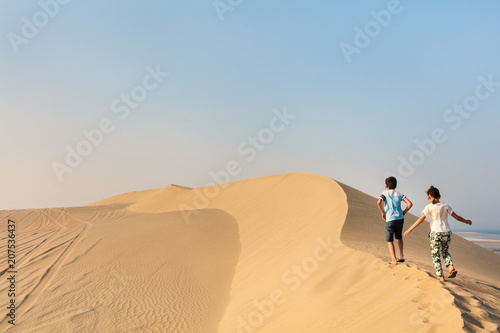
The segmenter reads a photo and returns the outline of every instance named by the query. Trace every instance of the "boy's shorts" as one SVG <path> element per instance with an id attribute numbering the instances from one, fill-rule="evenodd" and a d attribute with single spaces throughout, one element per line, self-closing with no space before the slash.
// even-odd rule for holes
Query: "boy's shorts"
<path id="1" fill-rule="evenodd" d="M 395 233 L 395 238 L 398 239 L 402 239 L 402 233 L 404 221 L 404 219 L 399 219 L 401 220 L 394 220 L 386 222 L 386 241 L 389 242 L 393 242 L 393 236 Z"/>

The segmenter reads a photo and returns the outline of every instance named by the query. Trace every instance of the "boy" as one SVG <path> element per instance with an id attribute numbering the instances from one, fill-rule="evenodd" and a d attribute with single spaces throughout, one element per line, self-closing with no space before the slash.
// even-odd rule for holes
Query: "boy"
<path id="1" fill-rule="evenodd" d="M 392 259 L 393 260 L 387 264 L 397 265 L 398 262 L 404 262 L 402 233 L 404 221 L 404 215 L 410 210 L 413 205 L 411 201 L 403 194 L 395 190 L 397 186 L 397 181 L 395 177 L 391 176 L 385 180 L 386 187 L 386 191 L 383 192 L 379 198 L 377 204 L 384 220 L 386 221 L 386 239 Z M 394 234 L 397 241 L 399 250 L 400 257 L 396 258 L 393 240 Z M 406 209 L 403 212 L 401 206 L 401 201 L 404 201 L 407 205 Z M 384 209 L 382 206 L 382 200 L 384 203 Z"/>

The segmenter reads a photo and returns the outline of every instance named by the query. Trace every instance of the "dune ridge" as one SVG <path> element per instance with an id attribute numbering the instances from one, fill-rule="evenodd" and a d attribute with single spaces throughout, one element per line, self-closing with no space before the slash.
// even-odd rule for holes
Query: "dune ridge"
<path id="1" fill-rule="evenodd" d="M 460 270 L 459 278 L 444 285 L 431 276 L 430 257 L 421 244 L 424 228 L 407 245 L 408 264 L 387 267 L 380 258 L 386 257 L 383 228 L 373 198 L 323 176 L 308 174 L 285 174 L 193 189 L 172 185 L 159 189 L 127 193 L 105 199 L 85 207 L 36 210 L 2 211 L 0 216 L 20 221 L 19 235 L 25 240 L 18 255 L 23 291 L 18 298 L 19 325 L 9 328 L 4 317 L 0 325 L 0 331 L 19 332 L 140 332 L 144 331 L 159 332 L 422 332 L 499 331 L 498 257 L 489 257 L 476 245 L 458 238 L 453 245 L 468 253 L 452 253 Z M 2 281 L 0 293 L 6 294 L 6 283 Z M 5 249 L 6 239 L 3 234 L 1 247 Z M 1 308 L 8 303 L 2 297 Z"/>

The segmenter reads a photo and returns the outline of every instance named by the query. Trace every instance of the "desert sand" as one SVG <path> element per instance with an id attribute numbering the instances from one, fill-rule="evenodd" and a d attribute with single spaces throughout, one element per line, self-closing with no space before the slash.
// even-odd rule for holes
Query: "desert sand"
<path id="1" fill-rule="evenodd" d="M 173 185 L 158 189 L 121 194 L 84 207 L 0 211 L 2 225 L 6 226 L 8 218 L 17 222 L 16 326 L 8 324 L 7 233 L 5 227 L 1 237 L 2 259 L 0 288 L 2 315 L 0 332 L 376 332 L 498 332 L 500 328 L 500 256 L 454 235 L 450 250 L 459 274 L 442 285 L 433 275 L 427 237 L 428 225 L 419 226 L 405 241 L 406 263 L 395 266 L 387 265 L 388 252 L 384 237 L 385 222 L 380 217 L 375 198 L 324 176 L 309 174 L 284 174 L 194 189 Z M 406 218 L 405 229 L 418 218 L 409 214 Z M 411 212 L 419 212 L 422 207 L 415 207 Z"/>

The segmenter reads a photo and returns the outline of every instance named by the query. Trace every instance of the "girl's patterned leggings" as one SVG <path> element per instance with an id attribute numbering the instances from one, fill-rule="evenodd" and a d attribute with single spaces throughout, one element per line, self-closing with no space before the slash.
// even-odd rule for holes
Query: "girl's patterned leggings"
<path id="1" fill-rule="evenodd" d="M 451 232 L 437 232 L 431 231 L 429 235 L 431 252 L 433 263 L 437 276 L 442 276 L 443 273 L 440 256 L 441 254 L 445 262 L 446 267 L 453 265 L 452 258 L 448 251 L 451 240 Z"/>

